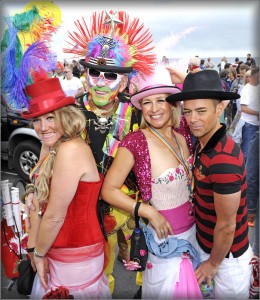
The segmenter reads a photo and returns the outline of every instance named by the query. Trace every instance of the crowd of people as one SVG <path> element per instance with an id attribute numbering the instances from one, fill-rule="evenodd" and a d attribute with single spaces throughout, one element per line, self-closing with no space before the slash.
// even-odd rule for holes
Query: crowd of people
<path id="1" fill-rule="evenodd" d="M 196 56 L 190 59 L 186 74 L 170 66 L 168 59 L 164 56 L 162 65 L 156 65 L 157 59 L 152 49 L 152 34 L 137 20 L 127 26 L 119 26 L 123 21 L 128 22 L 128 15 L 124 12 L 109 13 L 101 12 L 99 25 L 93 23 L 86 36 L 83 30 L 75 36 L 69 35 L 79 47 L 65 50 L 81 57 L 84 52 L 86 57 L 70 64 L 58 62 L 54 71 L 49 77 L 31 84 L 25 88 L 25 96 L 29 99 L 27 110 L 21 115 L 26 119 L 30 119 L 35 130 L 42 142 L 40 160 L 29 175 L 34 188 L 28 195 L 26 202 L 29 239 L 27 249 L 33 269 L 37 272 L 30 297 L 34 299 L 55 298 L 58 290 L 68 298 L 83 299 L 112 299 L 114 288 L 113 270 L 118 243 L 118 259 L 127 266 L 129 262 L 129 242 L 126 237 L 132 234 L 134 211 L 141 217 L 140 225 L 144 233 L 148 250 L 148 260 L 145 270 L 137 273 L 140 288 L 135 298 L 180 299 L 201 299 L 206 296 L 202 292 L 202 286 L 212 287 L 215 299 L 244 299 L 259 297 L 259 231 L 255 230 L 253 247 L 249 244 L 248 221 L 259 224 L 259 183 L 258 166 L 255 162 L 259 152 L 259 68 L 250 54 L 245 64 L 237 60 L 233 65 L 223 56 L 218 73 L 210 57 L 205 61 Z M 132 24 L 136 29 L 136 33 L 131 32 Z"/>

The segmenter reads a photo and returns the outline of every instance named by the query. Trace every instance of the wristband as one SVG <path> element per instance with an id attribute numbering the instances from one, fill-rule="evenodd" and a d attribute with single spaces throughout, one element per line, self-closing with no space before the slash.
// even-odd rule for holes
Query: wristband
<path id="1" fill-rule="evenodd" d="M 36 247 L 31 247 L 33 248 L 27 248 L 27 253 L 31 253 L 34 252 L 35 248 Z"/>
<path id="2" fill-rule="evenodd" d="M 134 216 L 135 208 L 137 204 L 137 202 L 135 202 L 132 207 L 131 214 L 133 216 Z"/>
<path id="3" fill-rule="evenodd" d="M 37 251 L 35 247 L 34 249 L 34 255 L 39 258 L 44 258 L 45 255 L 40 255 Z"/>

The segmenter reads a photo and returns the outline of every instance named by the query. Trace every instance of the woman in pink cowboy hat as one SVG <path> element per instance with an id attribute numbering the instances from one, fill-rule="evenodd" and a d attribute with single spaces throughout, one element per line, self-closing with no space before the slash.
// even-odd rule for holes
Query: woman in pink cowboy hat
<path id="1" fill-rule="evenodd" d="M 31 180 L 34 185 L 34 198 L 33 203 L 36 209 L 30 212 L 31 226 L 29 233 L 28 250 L 33 268 L 37 271 L 31 295 L 32 299 L 47 298 L 91 298 L 104 299 L 111 298 L 107 279 L 104 273 L 104 240 L 98 220 L 96 208 L 99 194 L 103 178 L 98 172 L 93 155 L 86 139 L 81 137 L 86 125 L 85 115 L 75 106 L 75 97 L 66 97 L 63 91 L 58 78 L 49 78 L 30 85 L 26 87 L 26 93 L 30 98 L 28 110 L 22 114 L 25 119 L 31 119 L 34 128 L 42 142 L 41 158 L 39 162 L 31 172 Z"/>
<path id="2" fill-rule="evenodd" d="M 195 277 L 194 270 L 199 263 L 197 253 L 192 245 L 195 239 L 195 223 L 191 190 L 192 180 L 191 176 L 192 160 L 185 138 L 175 130 L 180 124 L 180 111 L 178 107 L 170 105 L 165 99 L 170 94 L 175 94 L 181 92 L 171 81 L 170 72 L 159 65 L 152 76 L 139 78 L 139 91 L 131 96 L 131 101 L 135 107 L 142 111 L 143 117 L 140 129 L 128 134 L 121 143 L 114 161 L 106 176 L 101 192 L 103 199 L 112 205 L 133 214 L 135 207 L 139 208 L 138 215 L 148 220 L 148 225 L 141 224 L 146 238 L 146 243 L 149 251 L 147 266 L 142 276 L 142 298 L 175 299 L 181 299 L 202 298 L 199 286 Z M 132 168 L 137 179 L 143 201 L 138 207 L 134 200 L 121 192 L 120 187 Z"/>

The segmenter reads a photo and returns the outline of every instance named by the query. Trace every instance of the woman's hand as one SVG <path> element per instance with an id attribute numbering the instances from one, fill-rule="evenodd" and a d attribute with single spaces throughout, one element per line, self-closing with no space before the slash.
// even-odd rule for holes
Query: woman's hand
<path id="1" fill-rule="evenodd" d="M 172 235 L 174 235 L 173 229 L 172 228 L 170 224 L 165 218 L 164 216 L 159 213 L 156 209 L 151 206 L 148 207 L 151 209 L 151 212 L 147 219 L 148 219 L 150 223 L 154 228 L 156 231 L 157 235 L 159 239 L 167 238 L 169 233 Z"/>
<path id="2" fill-rule="evenodd" d="M 46 258 L 47 257 L 39 258 L 35 256 L 34 257 L 34 261 L 37 271 L 39 278 L 39 280 L 44 289 L 47 290 L 48 288 L 48 277 L 47 275 L 49 271 L 48 262 Z"/>
<path id="3" fill-rule="evenodd" d="M 31 265 L 35 273 L 37 271 L 36 268 L 34 260 L 34 253 L 32 252 L 27 254 L 28 255 L 31 262 Z"/>

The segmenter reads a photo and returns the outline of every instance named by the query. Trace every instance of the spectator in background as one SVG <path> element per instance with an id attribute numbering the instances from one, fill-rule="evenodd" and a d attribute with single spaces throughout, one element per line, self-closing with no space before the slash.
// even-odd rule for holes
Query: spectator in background
<path id="1" fill-rule="evenodd" d="M 246 72 L 249 70 L 249 66 L 243 63 L 242 62 L 239 66 L 239 70 L 240 76 L 236 76 L 238 77 L 232 82 L 230 90 L 231 92 L 238 93 L 240 96 L 243 87 L 245 84 L 245 78 L 247 78 L 251 73 L 249 74 L 245 77 Z M 235 101 L 233 101 L 232 106 L 232 115 L 234 116 L 231 124 L 230 129 L 234 130 L 237 123 L 241 116 L 240 102 L 240 98 Z"/>
<path id="2" fill-rule="evenodd" d="M 63 62 L 64 67 L 69 65 L 68 61 L 65 59 L 64 60 L 64 64 Z"/>
<path id="3" fill-rule="evenodd" d="M 253 135 L 259 128 L 259 96 L 260 98 L 259 89 L 259 67 L 253 67 L 251 70 L 251 75 L 249 78 L 249 82 L 244 87 L 241 92 L 241 100 L 240 102 L 242 114 L 241 113 L 241 118 L 245 123 L 242 130 L 242 139 L 241 148 L 243 152 L 246 162 L 247 158 L 248 148 Z"/>
<path id="4" fill-rule="evenodd" d="M 210 56 L 207 60 L 207 62 L 205 64 L 205 68 L 208 69 L 214 69 L 215 64 L 214 63 L 211 58 Z"/>
<path id="5" fill-rule="evenodd" d="M 245 121 L 241 119 L 241 104 L 240 106 L 241 97 L 236 100 L 236 102 L 237 112 L 230 127 L 233 131 L 232 136 L 232 138 L 236 143 L 241 144 L 242 140 L 242 129 L 245 123 Z M 238 92 L 237 92 L 240 96 L 244 87 L 249 81 L 249 79 L 251 75 L 251 71 L 250 69 L 245 73 L 243 81 L 243 85 L 239 87 Z M 248 66 L 244 64 L 245 66 L 249 68 Z"/>
<path id="6" fill-rule="evenodd" d="M 76 77 L 73 76 L 73 68 L 70 64 L 70 66 L 66 66 L 64 69 L 65 79 L 61 81 L 61 85 L 64 92 L 65 92 L 66 96 L 72 96 L 75 98 L 79 97 L 80 96 L 84 93 L 84 88 L 82 83 L 80 79 Z"/>
<path id="7" fill-rule="evenodd" d="M 244 85 L 244 77 L 245 73 L 249 70 L 249 66 L 243 63 L 242 63 L 238 66 L 239 68 L 239 72 L 238 72 L 240 76 L 237 76 L 235 80 L 233 81 L 231 86 L 230 91 L 233 92 L 237 93 L 240 87 Z"/>
<path id="8" fill-rule="evenodd" d="M 228 104 L 225 109 L 226 122 L 227 130 L 230 128 L 231 124 L 236 113 L 236 109 L 235 100 L 231 100 Z M 229 92 L 230 92 L 231 88 L 231 86 L 236 77 L 236 71 L 233 69 L 227 69 L 227 76 L 224 80 L 226 84 L 226 91 Z M 234 107 L 233 105 L 234 103 Z"/>
<path id="9" fill-rule="evenodd" d="M 251 67 L 256 66 L 256 64 L 255 60 L 251 55 L 249 52 L 247 55 L 247 60 L 246 64 Z"/>
<path id="10" fill-rule="evenodd" d="M 75 60 L 73 60 L 72 63 L 72 69 L 73 67 L 72 73 L 74 77 L 80 78 L 80 70 L 77 65 L 77 61 Z"/>
<path id="11" fill-rule="evenodd" d="M 226 64 L 225 62 L 224 69 L 228 69 L 226 70 L 231 69 L 232 69 L 232 64 L 227 62 Z"/>
<path id="12" fill-rule="evenodd" d="M 59 61 L 58 60 L 55 71 L 52 77 L 54 78 L 57 77 L 60 79 L 58 80 L 63 80 L 65 78 L 64 75 L 63 70 L 64 72 L 64 67 L 62 63 Z"/>
<path id="13" fill-rule="evenodd" d="M 235 79 L 236 79 L 237 75 L 236 71 L 234 69 L 230 68 L 231 69 L 225 69 L 227 70 L 227 74 L 225 79 L 224 79 L 226 83 L 227 87 L 226 91 L 228 91 L 228 93 L 231 89 L 232 84 Z"/>
<path id="14" fill-rule="evenodd" d="M 236 57 L 234 63 L 235 64 L 237 64 L 237 66 L 240 61 L 238 57 Z"/>
<path id="15" fill-rule="evenodd" d="M 162 59 L 162 65 L 169 65 L 169 59 L 165 56 L 163 56 Z"/>
<path id="16" fill-rule="evenodd" d="M 221 62 L 218 66 L 219 66 L 219 71 L 223 70 L 224 68 L 225 70 L 225 65 L 227 62 L 227 58 L 226 57 L 222 57 Z"/>
<path id="17" fill-rule="evenodd" d="M 83 85 L 85 93 L 86 91 L 87 93 L 87 79 L 86 81 L 87 75 L 87 69 L 86 71 L 83 67 L 83 71 L 81 71 L 81 75 L 80 79 Z"/>
<path id="18" fill-rule="evenodd" d="M 200 61 L 199 57 L 195 57 L 197 56 L 193 57 L 192 57 L 189 62 L 188 65 L 188 72 L 195 73 L 199 71 L 201 71 L 200 65 Z"/>
<path id="19" fill-rule="evenodd" d="M 205 60 L 203 59 L 201 59 L 200 64 L 200 69 L 203 70 L 205 69 Z"/>
<path id="20" fill-rule="evenodd" d="M 248 223 L 254 222 L 254 239 L 252 248 L 254 255 L 250 263 L 253 265 L 253 280 L 250 287 L 250 298 L 259 299 L 259 130 L 254 133 L 254 134 L 249 146 L 248 154 L 248 158 L 246 163 L 247 179 L 247 194 L 248 216 Z"/>

